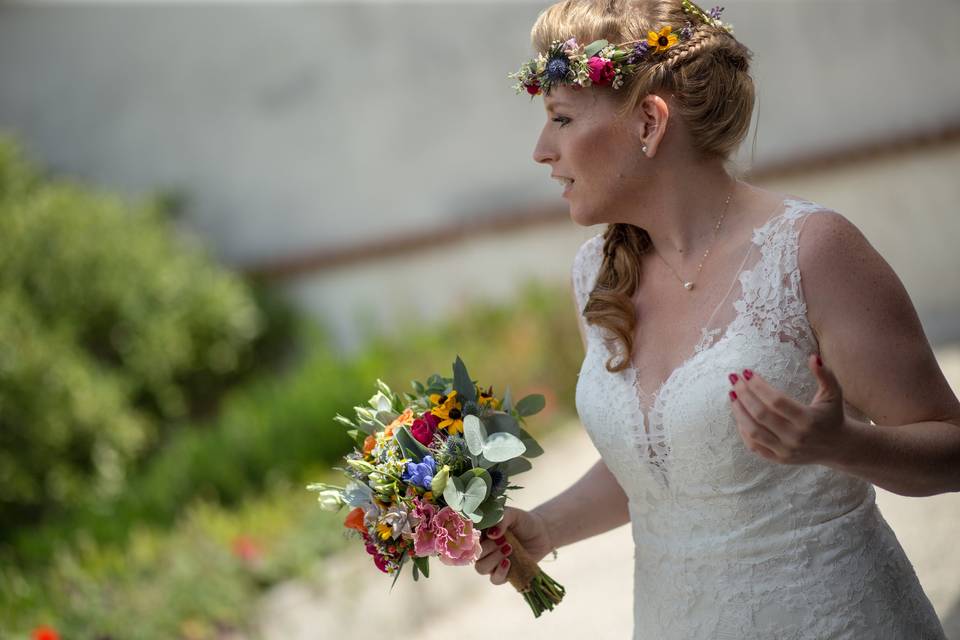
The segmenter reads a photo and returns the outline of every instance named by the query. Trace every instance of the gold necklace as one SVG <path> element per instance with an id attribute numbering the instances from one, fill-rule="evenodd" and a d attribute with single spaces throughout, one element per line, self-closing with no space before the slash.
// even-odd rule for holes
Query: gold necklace
<path id="1" fill-rule="evenodd" d="M 719 218 L 714 230 L 714 236 L 703 257 L 698 267 L 696 276 L 698 277 L 704 262 L 709 252 L 716 240 L 720 226 L 725 215 L 734 191 L 731 190 L 731 193 L 727 196 L 724 209 Z M 670 265 L 666 261 L 658 251 L 655 246 L 651 245 L 658 256 L 664 263 L 674 274 L 678 278 L 685 290 L 689 291 L 694 288 L 694 281 L 684 281 Z"/>

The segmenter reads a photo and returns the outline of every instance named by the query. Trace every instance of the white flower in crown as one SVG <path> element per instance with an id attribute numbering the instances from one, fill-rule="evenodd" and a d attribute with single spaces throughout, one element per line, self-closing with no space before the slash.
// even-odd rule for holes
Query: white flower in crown
<path id="1" fill-rule="evenodd" d="M 542 74 L 545 70 L 547 59 L 546 55 L 540 52 L 537 57 L 536 61 L 535 74 Z"/>

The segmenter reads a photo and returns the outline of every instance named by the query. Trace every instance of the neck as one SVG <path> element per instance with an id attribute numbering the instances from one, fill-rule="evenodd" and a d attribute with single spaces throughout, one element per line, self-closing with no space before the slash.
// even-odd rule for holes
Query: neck
<path id="1" fill-rule="evenodd" d="M 650 196 L 637 211 L 636 220 L 629 222 L 645 229 L 649 234 L 655 249 L 675 267 L 698 263 L 708 247 L 712 248 L 715 236 L 715 229 L 720 216 L 724 215 L 716 241 L 720 243 L 724 230 L 730 226 L 730 212 L 735 209 L 744 185 L 727 174 L 723 167 L 718 163 L 692 171 L 672 172 L 657 175 L 657 184 L 650 187 Z M 729 195 L 729 205 L 724 205 Z"/>

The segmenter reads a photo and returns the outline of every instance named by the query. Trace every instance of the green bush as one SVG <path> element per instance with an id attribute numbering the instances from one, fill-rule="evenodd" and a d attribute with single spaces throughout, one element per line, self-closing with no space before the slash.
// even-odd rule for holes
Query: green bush
<path id="1" fill-rule="evenodd" d="M 124 476 L 140 457 L 163 442 L 165 433 L 193 416 L 212 413 L 216 399 L 243 368 L 250 366 L 252 349 L 266 322 L 248 285 L 240 277 L 215 264 L 196 241 L 178 234 L 166 217 L 159 198 L 136 204 L 65 181 L 44 178 L 26 161 L 12 140 L 0 138 L 0 375 L 0 505 L 1 539 L 10 526 L 33 522 L 50 511 L 88 495 L 103 497 L 116 494 L 123 486 Z"/>

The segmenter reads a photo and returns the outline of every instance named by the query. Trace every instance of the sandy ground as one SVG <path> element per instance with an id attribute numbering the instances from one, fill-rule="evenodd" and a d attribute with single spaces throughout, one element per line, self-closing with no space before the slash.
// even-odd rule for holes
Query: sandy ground
<path id="1" fill-rule="evenodd" d="M 431 578 L 414 583 L 409 575 L 402 575 L 391 593 L 389 578 L 377 571 L 363 551 L 346 553 L 325 564 L 316 584 L 307 581 L 283 583 L 264 596 L 258 613 L 261 635 L 268 640 L 289 640 L 329 638 L 383 638 L 382 628 L 392 637 L 415 637 L 419 640 L 513 638 L 562 638 L 626 639 L 632 635 L 632 587 L 633 547 L 628 524 L 608 532 L 560 549 L 557 561 L 542 563 L 542 568 L 566 587 L 566 597 L 558 608 L 535 619 L 520 595 L 508 585 L 495 586 L 470 567 L 449 567 L 431 561 Z M 877 488 L 879 508 L 896 533 L 947 630 L 949 640 L 960 640 L 960 547 L 955 541 L 960 525 L 960 494 L 954 493 L 922 498 L 903 497 Z M 551 497 L 579 478 L 599 456 L 579 422 L 542 442 L 545 452 L 533 471 L 516 478 L 523 487 L 512 506 L 529 509 Z M 939 363 L 956 391 L 960 394 L 960 344 L 937 350 Z M 437 612 L 449 601 L 458 606 L 442 616 Z M 417 623 L 425 618 L 431 621 L 428 626 Z"/>

